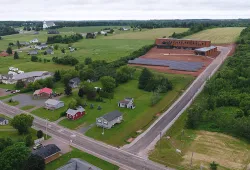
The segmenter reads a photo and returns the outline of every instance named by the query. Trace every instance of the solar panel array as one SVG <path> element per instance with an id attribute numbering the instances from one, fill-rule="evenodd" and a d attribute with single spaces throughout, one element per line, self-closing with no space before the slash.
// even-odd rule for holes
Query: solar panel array
<path id="1" fill-rule="evenodd" d="M 173 70 L 190 71 L 197 71 L 203 67 L 203 63 L 201 62 L 195 62 L 179 61 L 165 60 L 151 59 L 139 58 L 135 58 L 137 59 L 127 61 L 130 64 L 140 64 L 144 65 L 159 66 L 166 66 Z"/>

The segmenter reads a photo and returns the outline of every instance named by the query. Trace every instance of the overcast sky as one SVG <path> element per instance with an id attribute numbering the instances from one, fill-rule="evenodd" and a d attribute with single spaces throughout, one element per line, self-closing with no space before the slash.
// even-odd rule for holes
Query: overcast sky
<path id="1" fill-rule="evenodd" d="M 199 19 L 203 18 L 210 19 L 221 19 L 250 18 L 250 0 L 0 0 L 0 20 L 111 20 L 124 19 L 122 20 L 131 19 L 175 19 Z"/>

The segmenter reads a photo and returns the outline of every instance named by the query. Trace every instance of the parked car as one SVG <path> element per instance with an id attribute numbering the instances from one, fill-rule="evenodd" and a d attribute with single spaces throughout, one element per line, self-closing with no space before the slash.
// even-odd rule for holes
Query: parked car
<path id="1" fill-rule="evenodd" d="M 12 90 L 11 93 L 14 94 L 17 92 L 14 90 Z"/>
<path id="2" fill-rule="evenodd" d="M 20 91 L 21 90 L 16 90 L 16 93 L 19 93 Z"/>
<path id="3" fill-rule="evenodd" d="M 10 92 L 11 90 L 10 89 L 6 89 L 5 92 Z"/>
<path id="4" fill-rule="evenodd" d="M 39 143 L 40 144 L 36 144 L 33 148 L 35 150 L 36 150 L 42 147 L 43 145 Z"/>

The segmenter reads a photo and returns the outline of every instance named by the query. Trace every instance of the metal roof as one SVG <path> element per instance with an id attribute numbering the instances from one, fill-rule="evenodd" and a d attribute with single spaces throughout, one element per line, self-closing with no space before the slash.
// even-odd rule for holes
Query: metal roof
<path id="1" fill-rule="evenodd" d="M 47 104 L 54 105 L 54 106 L 60 104 L 58 103 L 63 103 L 63 101 L 56 100 L 52 99 L 48 99 L 45 103 Z"/>
<path id="2" fill-rule="evenodd" d="M 13 79 L 18 80 L 24 79 L 32 77 L 39 77 L 43 76 L 44 73 L 49 73 L 46 71 L 36 71 L 32 72 L 29 72 L 21 74 L 14 75 L 13 78 Z"/>
<path id="3" fill-rule="evenodd" d="M 69 109 L 65 112 L 68 114 L 73 116 L 77 113 L 79 112 L 83 112 L 86 110 L 82 107 L 80 106 L 76 109 L 78 110 L 70 109 Z"/>
<path id="4" fill-rule="evenodd" d="M 203 52 L 207 52 L 208 51 L 216 48 L 216 46 L 209 46 L 211 47 L 206 47 L 195 49 L 195 51 Z"/>
<path id="5" fill-rule="evenodd" d="M 102 118 L 103 118 L 108 121 L 110 122 L 111 121 L 123 115 L 122 114 L 122 113 L 116 110 L 114 111 L 113 111 L 102 116 Z"/>
<path id="6" fill-rule="evenodd" d="M 6 120 L 8 120 L 2 117 L 0 117 L 0 122 L 2 122 Z"/>
<path id="7" fill-rule="evenodd" d="M 101 169 L 85 161 L 78 158 L 72 158 L 67 164 L 62 167 L 56 170 L 101 170 Z"/>

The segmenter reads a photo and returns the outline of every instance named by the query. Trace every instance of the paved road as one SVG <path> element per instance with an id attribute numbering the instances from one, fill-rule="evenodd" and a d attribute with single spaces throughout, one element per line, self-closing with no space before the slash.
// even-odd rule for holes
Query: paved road
<path id="1" fill-rule="evenodd" d="M 169 111 L 163 114 L 164 116 L 150 127 L 146 132 L 142 138 L 141 138 L 133 145 L 128 149 L 129 152 L 116 148 L 94 140 L 83 135 L 75 131 L 71 131 L 53 123 L 49 122 L 48 127 L 46 120 L 45 120 L 33 115 L 35 119 L 33 123 L 35 129 L 40 129 L 46 132 L 46 126 L 47 128 L 48 134 L 66 143 L 68 143 L 77 148 L 94 155 L 102 159 L 106 160 L 119 166 L 123 169 L 130 170 L 163 170 L 170 169 L 149 160 L 144 159 L 135 155 L 147 148 L 152 141 L 156 138 L 160 131 L 162 131 L 178 114 L 187 104 L 192 98 L 196 93 L 197 91 L 216 68 L 222 63 L 222 59 L 227 57 L 226 56 L 230 50 L 225 47 L 220 47 L 221 53 L 219 57 L 215 60 L 213 62 L 194 82 L 191 87 L 187 90 L 186 94 L 180 98 L 174 107 Z M 9 116 L 12 117 L 18 114 L 26 112 L 16 108 L 8 105 L 0 101 L 0 112 Z"/>
<path id="2" fill-rule="evenodd" d="M 181 111 L 190 101 L 197 92 L 198 90 L 210 76 L 218 67 L 217 66 L 221 65 L 223 60 L 226 59 L 226 58 L 229 53 L 231 49 L 231 47 L 221 47 L 217 48 L 222 52 L 220 54 L 209 66 L 202 74 L 201 73 L 189 88 L 185 94 L 177 101 L 173 107 L 166 111 L 163 115 L 159 120 L 159 121 L 154 124 L 143 134 L 135 141 L 128 146 L 127 146 L 125 150 L 135 154 L 143 153 L 157 137 L 162 132 L 166 126 L 170 124 L 171 122 Z"/>
<path id="3" fill-rule="evenodd" d="M 147 160 L 122 150 L 105 144 L 94 140 L 83 135 L 77 132 L 66 129 L 54 123 L 48 121 L 48 126 L 46 120 L 45 120 L 33 115 L 35 119 L 34 118 L 33 124 L 33 128 L 42 130 L 46 133 L 46 124 L 47 126 L 47 130 L 49 135 L 53 137 L 71 145 L 79 149 L 94 155 L 100 158 L 115 164 L 126 170 L 170 170 L 170 169 L 149 160 Z M 0 101 L 0 112 L 11 117 L 21 113 L 28 113 L 15 107 L 10 106 Z"/>

